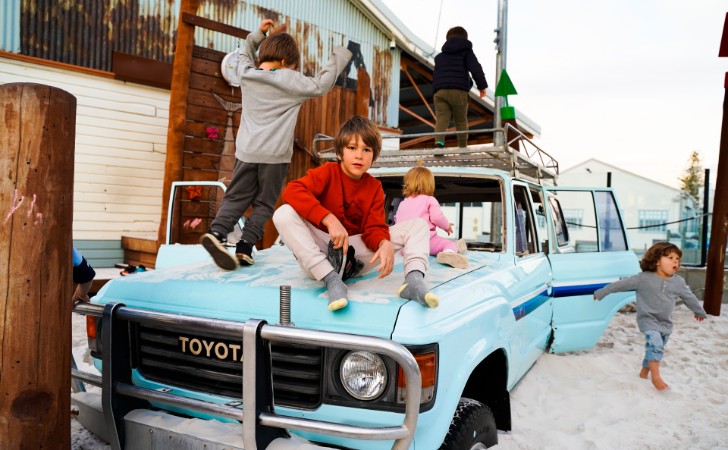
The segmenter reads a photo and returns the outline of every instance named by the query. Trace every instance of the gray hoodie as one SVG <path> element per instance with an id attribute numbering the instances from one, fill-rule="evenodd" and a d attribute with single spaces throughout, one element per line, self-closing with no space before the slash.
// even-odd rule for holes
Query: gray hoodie
<path id="1" fill-rule="evenodd" d="M 612 292 L 636 291 L 637 324 L 641 332 L 650 331 L 656 331 L 669 335 L 672 331 L 672 315 L 675 303 L 678 299 L 682 299 L 687 307 L 698 316 L 706 318 L 707 316 L 699 301 L 689 288 L 682 277 L 675 275 L 667 279 L 661 278 L 656 272 L 644 271 L 636 275 L 616 281 L 594 292 L 595 298 L 599 301 Z"/>
<path id="2" fill-rule="evenodd" d="M 343 47 L 336 47 L 326 65 L 313 77 L 305 76 L 296 70 L 282 69 L 271 71 L 257 69 L 255 65 L 255 52 L 266 35 L 259 30 L 249 34 L 242 49 L 237 70 L 242 93 L 242 115 L 236 141 L 236 158 L 244 162 L 271 164 L 290 163 L 293 150 L 294 131 L 300 106 L 308 99 L 324 95 L 332 89 L 338 76 L 352 57 L 352 53 Z"/>

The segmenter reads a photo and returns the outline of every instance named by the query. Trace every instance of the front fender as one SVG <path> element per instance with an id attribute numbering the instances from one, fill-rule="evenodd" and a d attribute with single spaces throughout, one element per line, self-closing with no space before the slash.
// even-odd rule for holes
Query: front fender
<path id="1" fill-rule="evenodd" d="M 485 299 L 476 299 L 477 295 L 471 288 L 461 291 L 456 289 L 441 297 L 440 307 L 435 310 L 427 310 L 421 306 L 412 302 L 404 306 L 393 336 L 394 340 L 406 345 L 410 343 L 438 342 L 440 358 L 438 362 L 436 400 L 432 409 L 420 415 L 414 442 L 425 443 L 440 442 L 444 439 L 459 401 L 473 371 L 487 357 L 495 351 L 504 350 L 507 358 L 510 353 L 508 336 L 515 323 L 514 316 L 509 303 L 504 298 L 492 296 Z M 436 312 L 439 318 L 436 322 L 428 320 L 428 326 L 421 326 L 423 315 L 429 315 Z"/>

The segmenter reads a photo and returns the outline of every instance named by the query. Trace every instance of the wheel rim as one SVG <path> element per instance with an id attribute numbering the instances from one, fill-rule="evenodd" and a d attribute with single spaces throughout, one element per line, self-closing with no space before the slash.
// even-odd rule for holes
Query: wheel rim
<path id="1" fill-rule="evenodd" d="M 477 443 L 473 445 L 470 450 L 484 450 L 487 448 L 484 444 L 480 443 Z"/>

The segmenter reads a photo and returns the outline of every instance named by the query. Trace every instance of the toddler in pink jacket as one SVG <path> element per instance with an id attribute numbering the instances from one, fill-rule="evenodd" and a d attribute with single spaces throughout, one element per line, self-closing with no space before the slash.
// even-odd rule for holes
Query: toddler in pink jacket
<path id="1" fill-rule="evenodd" d="M 437 262 L 459 268 L 466 268 L 468 263 L 467 259 L 462 253 L 466 251 L 466 245 L 462 239 L 455 242 L 449 239 L 437 235 L 436 228 L 444 230 L 449 236 L 453 231 L 453 224 L 449 222 L 443 213 L 438 202 L 433 196 L 435 188 L 435 181 L 434 176 L 430 170 L 424 167 L 419 166 L 412 169 L 405 175 L 403 185 L 403 195 L 405 199 L 399 204 L 394 222 L 398 223 L 415 218 L 422 218 L 428 223 L 430 230 L 430 255 L 437 255 Z"/>

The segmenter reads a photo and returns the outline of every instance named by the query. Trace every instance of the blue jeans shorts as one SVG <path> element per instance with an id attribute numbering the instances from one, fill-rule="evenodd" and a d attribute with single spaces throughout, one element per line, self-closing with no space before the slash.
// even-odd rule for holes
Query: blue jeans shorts
<path id="1" fill-rule="evenodd" d="M 642 364 L 643 367 L 648 368 L 648 361 L 658 361 L 662 360 L 664 353 L 664 348 L 668 341 L 670 334 L 665 334 L 655 331 L 650 330 L 645 332 L 644 333 L 646 341 L 645 350 L 645 357 Z"/>

